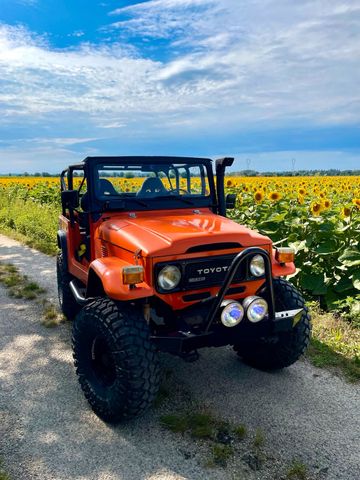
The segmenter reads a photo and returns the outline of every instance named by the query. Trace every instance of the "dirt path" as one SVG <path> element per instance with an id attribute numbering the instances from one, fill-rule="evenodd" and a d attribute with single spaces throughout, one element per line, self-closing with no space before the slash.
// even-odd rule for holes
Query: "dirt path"
<path id="1" fill-rule="evenodd" d="M 36 303 L 10 299 L 4 289 L 0 288 L 0 454 L 4 459 L 6 467 L 14 480 L 41 479 L 51 480 L 86 479 L 102 480 L 109 479 L 139 480 L 144 479 L 280 479 L 287 466 L 295 457 L 307 465 L 317 478 L 351 480 L 360 479 L 360 387 L 346 383 L 328 372 L 316 369 L 303 360 L 281 373 L 269 374 L 259 372 L 243 365 L 229 349 L 206 349 L 198 363 L 188 364 L 178 359 L 165 356 L 163 361 L 172 372 L 172 381 L 177 390 L 161 409 L 153 409 L 141 418 L 116 427 L 106 425 L 92 413 L 79 388 L 72 363 L 69 324 L 48 330 L 39 323 L 40 307 Z M 274 458 L 258 471 L 253 471 L 237 458 L 227 468 L 205 469 L 206 449 L 202 443 L 166 431 L 158 424 L 161 411 L 170 411 L 181 402 L 206 404 L 225 419 L 248 425 L 250 433 L 260 427 L 265 434 L 265 451 Z M 47 289 L 50 298 L 55 299 L 56 294 L 54 259 L 25 247 L 6 237 L 0 235 L 0 261 L 10 262 Z"/>

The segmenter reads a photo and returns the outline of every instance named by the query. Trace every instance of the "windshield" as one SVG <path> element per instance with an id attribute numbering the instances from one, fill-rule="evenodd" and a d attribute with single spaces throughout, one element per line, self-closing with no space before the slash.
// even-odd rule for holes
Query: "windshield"
<path id="1" fill-rule="evenodd" d="M 96 197 L 101 200 L 132 199 L 139 202 L 146 203 L 154 199 L 167 198 L 177 200 L 180 202 L 192 204 L 196 198 L 208 198 L 210 195 L 209 183 L 206 166 L 202 164 L 169 163 L 164 165 L 160 164 L 119 165 L 103 164 L 98 164 L 95 173 L 95 189 Z"/>

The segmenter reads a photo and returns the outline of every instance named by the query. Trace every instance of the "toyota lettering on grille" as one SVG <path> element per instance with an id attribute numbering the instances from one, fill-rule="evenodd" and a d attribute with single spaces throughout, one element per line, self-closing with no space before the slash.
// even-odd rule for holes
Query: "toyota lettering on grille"
<path id="1" fill-rule="evenodd" d="M 199 288 L 215 285 L 221 285 L 228 271 L 234 256 L 231 255 L 220 258 L 213 259 L 209 258 L 199 259 L 190 262 L 185 266 L 184 283 L 184 288 L 194 288 L 195 284 Z M 240 282 L 245 276 L 245 266 L 235 273 L 234 281 Z"/>
<path id="2" fill-rule="evenodd" d="M 220 267 L 220 266 L 218 267 L 211 267 L 202 269 L 198 269 L 197 271 L 199 274 L 200 275 L 206 275 L 210 273 L 218 273 L 225 272 L 228 270 L 229 266 L 224 266 Z"/>

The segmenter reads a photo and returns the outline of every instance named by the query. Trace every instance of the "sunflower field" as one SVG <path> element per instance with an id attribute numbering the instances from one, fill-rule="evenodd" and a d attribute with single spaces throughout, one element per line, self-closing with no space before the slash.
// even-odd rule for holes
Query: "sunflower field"
<path id="1" fill-rule="evenodd" d="M 229 216 L 234 220 L 270 237 L 276 245 L 290 245 L 296 249 L 297 273 L 290 280 L 308 296 L 320 300 L 322 306 L 331 309 L 340 307 L 351 316 L 360 319 L 360 177 L 242 177 L 228 176 L 226 180 L 226 193 L 236 193 L 237 199 L 236 209 L 229 211 Z M 26 177 L 0 177 L 0 228 L 4 231 L 15 231 L 25 236 L 35 246 L 49 253 L 53 252 L 56 247 L 57 216 L 60 204 L 58 178 Z M 117 178 L 113 181 L 124 191 L 137 191 L 143 179 L 139 178 Z"/>

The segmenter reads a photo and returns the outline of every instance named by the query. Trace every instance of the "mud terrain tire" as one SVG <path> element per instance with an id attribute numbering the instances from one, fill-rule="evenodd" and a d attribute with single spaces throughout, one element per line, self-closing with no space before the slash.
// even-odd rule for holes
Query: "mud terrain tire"
<path id="1" fill-rule="evenodd" d="M 73 327 L 73 351 L 76 370 L 81 387 L 94 412 L 106 422 L 116 423 L 124 419 L 137 416 L 147 409 L 152 403 L 158 391 L 160 380 L 160 371 L 157 351 L 150 339 L 150 332 L 141 312 L 137 307 L 118 303 L 106 298 L 97 298 L 84 307 L 76 318 Z"/>
<path id="2" fill-rule="evenodd" d="M 305 351 L 309 343 L 311 330 L 311 319 L 303 298 L 294 286 L 284 279 L 275 279 L 273 284 L 274 288 L 276 309 L 277 311 L 303 308 L 304 311 L 300 320 L 294 328 L 289 332 L 282 332 L 278 334 L 278 338 L 264 338 L 256 340 L 246 345 L 234 345 L 234 349 L 246 364 L 265 371 L 280 369 L 291 365 L 296 362 Z"/>
<path id="3" fill-rule="evenodd" d="M 62 312 L 69 320 L 73 320 L 80 310 L 81 308 L 79 304 L 76 301 L 72 293 L 69 285 L 70 281 L 75 278 L 66 270 L 63 258 L 63 254 L 59 253 L 57 257 L 57 274 L 58 296 L 60 308 Z"/>

